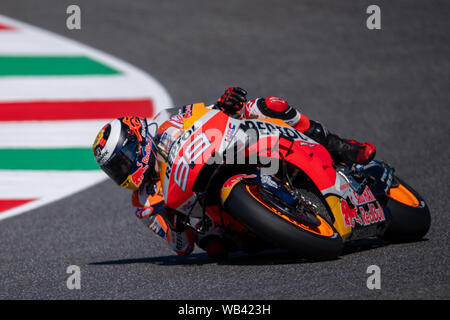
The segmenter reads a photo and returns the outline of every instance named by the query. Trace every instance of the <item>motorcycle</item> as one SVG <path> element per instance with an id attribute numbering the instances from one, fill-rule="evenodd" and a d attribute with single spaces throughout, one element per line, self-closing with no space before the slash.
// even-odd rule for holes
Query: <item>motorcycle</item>
<path id="1" fill-rule="evenodd" d="M 200 234 L 206 229 L 210 219 L 225 230 L 225 235 L 245 243 L 256 243 L 283 248 L 310 259 L 317 260 L 334 259 L 340 255 L 345 243 L 362 238 L 379 237 L 391 242 L 420 240 L 428 232 L 431 220 L 427 204 L 415 190 L 394 174 L 394 169 L 383 161 L 373 161 L 366 165 L 334 163 L 328 151 L 320 144 L 291 127 L 282 120 L 269 118 L 241 119 L 230 117 L 221 111 L 208 109 L 201 102 L 190 106 L 190 112 L 182 119 L 184 130 L 168 150 L 157 149 L 163 159 L 160 173 L 163 195 L 167 205 L 184 218 L 184 224 Z"/>

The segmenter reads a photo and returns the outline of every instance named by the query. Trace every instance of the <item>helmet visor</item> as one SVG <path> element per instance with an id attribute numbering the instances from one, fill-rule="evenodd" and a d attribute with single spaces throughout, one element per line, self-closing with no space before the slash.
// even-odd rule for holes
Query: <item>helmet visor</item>
<path id="1" fill-rule="evenodd" d="M 101 167 L 107 175 L 119 185 L 123 183 L 132 171 L 137 157 L 139 152 L 139 143 L 136 138 L 134 141 L 126 143 L 125 145 L 121 147 L 117 153 L 103 165 Z"/>

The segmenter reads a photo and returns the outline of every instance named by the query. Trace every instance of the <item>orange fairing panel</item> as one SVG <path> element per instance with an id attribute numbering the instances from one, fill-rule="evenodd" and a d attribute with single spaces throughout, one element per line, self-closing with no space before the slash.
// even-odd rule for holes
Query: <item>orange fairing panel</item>
<path id="1" fill-rule="evenodd" d="M 284 151 L 288 149 L 292 150 L 285 157 L 286 161 L 294 165 L 305 173 L 313 181 L 320 191 L 322 191 L 333 186 L 336 180 L 336 172 L 332 165 L 332 161 L 330 156 L 326 149 L 321 145 L 317 144 L 313 146 L 302 145 L 301 143 L 295 143 L 290 149 L 290 143 L 285 145 L 283 139 L 280 139 L 280 148 Z"/>
<path id="2" fill-rule="evenodd" d="M 183 119 L 183 125 L 185 130 L 193 126 L 196 121 L 197 121 L 207 113 L 211 111 L 211 109 L 206 108 L 204 104 L 205 103 L 194 103 L 192 109 L 192 116 L 187 118 Z"/>

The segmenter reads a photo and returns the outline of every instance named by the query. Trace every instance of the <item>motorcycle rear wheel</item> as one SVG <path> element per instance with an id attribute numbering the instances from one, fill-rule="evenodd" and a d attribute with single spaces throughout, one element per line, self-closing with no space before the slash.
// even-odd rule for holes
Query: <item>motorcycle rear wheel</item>
<path id="1" fill-rule="evenodd" d="M 423 198 L 411 187 L 397 177 L 394 178 L 398 181 L 398 185 L 390 189 L 390 193 L 386 195 L 388 199 L 385 207 L 389 209 L 391 215 L 391 219 L 387 228 L 382 237 L 384 239 L 393 242 L 404 242 L 417 241 L 424 237 L 430 228 L 431 220 L 429 209 Z"/>
<path id="2" fill-rule="evenodd" d="M 335 229 L 326 219 L 327 214 L 327 209 L 317 195 L 304 189 L 297 189 L 303 196 L 308 201 L 315 207 L 312 213 L 320 224 L 316 225 L 304 223 L 308 220 L 295 219 L 295 213 L 286 213 L 286 208 L 282 208 L 276 205 L 277 201 L 270 201 L 276 199 L 268 199 L 268 193 L 262 192 L 257 188 L 263 188 L 258 185 L 241 182 L 234 187 L 225 204 L 225 210 L 246 226 L 249 230 L 281 247 L 289 250 L 303 257 L 315 260 L 327 260 L 334 259 L 340 255 L 343 245 L 343 240 Z"/>

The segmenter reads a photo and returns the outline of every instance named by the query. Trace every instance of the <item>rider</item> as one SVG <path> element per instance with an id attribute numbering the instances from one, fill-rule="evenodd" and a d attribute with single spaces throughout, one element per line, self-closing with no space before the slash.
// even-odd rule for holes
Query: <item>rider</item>
<path id="1" fill-rule="evenodd" d="M 155 150 L 154 143 L 158 144 L 158 148 L 168 149 L 173 141 L 181 134 L 183 126 L 183 117 L 189 116 L 191 105 L 170 109 L 168 119 L 159 124 L 155 132 L 151 132 L 146 120 L 136 117 L 123 117 L 112 121 L 104 126 L 95 139 L 93 149 L 96 161 L 109 177 L 122 187 L 134 190 L 132 194 L 132 204 L 135 208 L 135 214 L 146 226 L 160 236 L 168 241 L 170 247 L 179 255 L 187 255 L 192 252 L 196 243 L 212 257 L 225 257 L 228 252 L 228 246 L 223 237 L 223 230 L 211 220 L 208 228 L 204 234 L 197 233 L 183 223 L 182 216 L 178 216 L 176 212 L 164 204 L 161 184 L 159 180 L 159 157 Z M 256 118 L 276 118 L 281 119 L 291 126 L 325 146 L 335 162 L 366 164 L 374 158 L 376 150 L 372 144 L 343 139 L 331 133 L 320 123 L 309 119 L 291 106 L 285 100 L 272 96 L 247 101 L 247 93 L 243 88 L 233 87 L 227 89 L 217 102 L 208 108 L 217 109 L 233 117 Z"/>

